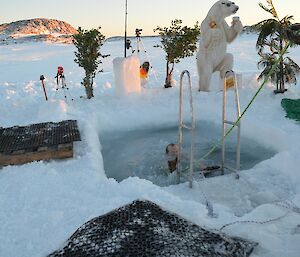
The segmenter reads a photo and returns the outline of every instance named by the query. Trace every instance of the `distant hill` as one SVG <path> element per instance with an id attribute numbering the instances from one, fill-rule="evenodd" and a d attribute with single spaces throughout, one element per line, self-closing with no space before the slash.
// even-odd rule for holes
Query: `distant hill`
<path id="1" fill-rule="evenodd" d="M 39 18 L 24 20 L 17 21 L 0 25 L 0 44 L 17 43 L 27 42 L 34 41 L 45 41 L 67 43 L 72 43 L 72 35 L 77 33 L 77 30 L 69 24 L 63 21 L 53 19 Z"/>

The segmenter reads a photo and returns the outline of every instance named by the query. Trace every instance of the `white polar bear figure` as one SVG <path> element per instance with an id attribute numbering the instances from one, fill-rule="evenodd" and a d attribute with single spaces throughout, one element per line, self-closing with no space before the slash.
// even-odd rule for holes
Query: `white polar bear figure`
<path id="1" fill-rule="evenodd" d="M 231 26 L 229 26 L 225 20 L 225 18 L 236 13 L 238 11 L 239 7 L 233 2 L 225 0 L 220 0 L 213 5 L 209 11 L 206 17 L 201 24 L 201 33 L 199 45 L 199 49 L 197 55 L 197 64 L 199 79 L 199 91 L 209 91 L 209 89 L 212 73 L 216 71 L 220 71 L 220 75 L 222 79 L 225 77 L 225 73 L 233 68 L 233 55 L 229 53 L 226 53 L 227 47 L 227 43 L 231 43 L 238 35 L 243 30 L 243 26 L 240 20 L 236 17 L 233 18 Z"/>

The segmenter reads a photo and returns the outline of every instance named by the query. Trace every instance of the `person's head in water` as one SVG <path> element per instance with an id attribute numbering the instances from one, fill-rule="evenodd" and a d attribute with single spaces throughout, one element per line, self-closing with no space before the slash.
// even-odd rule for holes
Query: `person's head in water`
<path id="1" fill-rule="evenodd" d="M 175 171 L 177 167 L 177 163 L 178 159 L 179 149 L 178 145 L 172 143 L 168 145 L 167 145 L 166 149 L 166 153 L 167 157 L 169 170 L 171 173 Z"/>

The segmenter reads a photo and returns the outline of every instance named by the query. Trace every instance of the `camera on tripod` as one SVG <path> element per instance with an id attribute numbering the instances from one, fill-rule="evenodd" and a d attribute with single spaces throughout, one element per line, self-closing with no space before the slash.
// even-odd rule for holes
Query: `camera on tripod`
<path id="1" fill-rule="evenodd" d="M 62 66 L 58 66 L 57 68 L 57 72 L 56 77 L 55 75 L 57 86 L 56 85 L 56 90 L 57 92 L 60 88 L 63 89 L 65 99 L 67 102 L 67 92 L 68 92 L 70 96 L 70 93 L 68 91 L 69 89 L 66 83 L 66 80 L 64 74 L 64 68 Z M 71 96 L 71 100 L 73 101 L 74 100 Z M 40 78 L 43 82 L 42 77 Z"/>
<path id="2" fill-rule="evenodd" d="M 142 29 L 138 29 L 138 27 L 135 31 L 136 35 L 136 37 L 140 37 L 141 35 Z"/>

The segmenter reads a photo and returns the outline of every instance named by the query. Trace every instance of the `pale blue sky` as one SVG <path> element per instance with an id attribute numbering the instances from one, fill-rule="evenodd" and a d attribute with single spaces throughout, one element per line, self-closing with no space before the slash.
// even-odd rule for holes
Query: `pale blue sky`
<path id="1" fill-rule="evenodd" d="M 76 28 L 80 26 L 88 29 L 102 26 L 102 32 L 105 36 L 124 35 L 124 20 L 125 0 L 47 0 L 43 1 L 39 0 L 1 0 L 0 11 L 0 23 L 4 23 L 23 19 L 27 19 L 41 17 L 58 19 L 66 21 Z M 171 20 L 178 18 L 182 19 L 184 24 L 192 26 L 196 21 L 201 22 L 212 4 L 216 1 L 214 0 L 134 0 L 128 0 L 128 34 L 133 35 L 136 28 L 143 28 L 143 35 L 153 34 L 153 30 L 157 25 L 162 26 L 168 26 Z M 236 4 L 240 6 L 239 15 L 244 25 L 250 25 L 255 23 L 270 16 L 258 6 L 259 1 L 265 3 L 265 0 L 236 0 Z M 274 5 L 278 10 L 280 18 L 287 14 L 294 15 L 296 22 L 300 22 L 300 0 L 273 0 Z"/>

